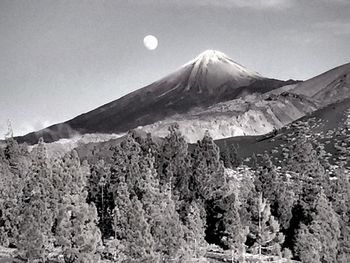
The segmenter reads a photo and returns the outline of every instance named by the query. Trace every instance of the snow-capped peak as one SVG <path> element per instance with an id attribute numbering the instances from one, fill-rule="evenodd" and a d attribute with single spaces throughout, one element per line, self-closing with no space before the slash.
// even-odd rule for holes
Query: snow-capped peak
<path id="1" fill-rule="evenodd" d="M 220 60 L 224 60 L 229 58 L 223 53 L 219 51 L 213 50 L 206 50 L 190 61 L 183 65 L 185 66 L 190 65 L 199 61 L 214 62 L 212 63 L 219 62 Z"/>
<path id="2" fill-rule="evenodd" d="M 218 66 L 222 67 L 225 71 L 229 71 L 232 75 L 240 78 L 242 77 L 261 78 L 260 74 L 256 72 L 248 70 L 248 69 L 234 61 L 222 52 L 215 50 L 206 50 L 200 54 L 194 59 L 190 61 L 183 66 L 184 67 L 191 65 L 194 67 L 193 71 L 197 73 L 199 68 L 203 68 L 205 69 L 211 65 Z"/>
<path id="3" fill-rule="evenodd" d="M 206 50 L 197 56 L 194 60 L 196 61 L 201 60 L 210 61 L 215 63 L 216 62 L 220 62 L 220 60 L 223 60 L 228 59 L 227 55 L 219 51 L 213 50 Z"/>
<path id="4" fill-rule="evenodd" d="M 225 54 L 219 51 L 213 50 L 206 50 L 200 54 L 194 59 L 185 64 L 182 68 L 190 68 L 191 72 L 188 81 L 187 90 L 199 84 L 200 88 L 207 87 L 208 89 L 212 89 L 226 83 L 234 81 L 239 86 L 243 86 L 249 83 L 255 79 L 260 79 L 263 77 L 255 72 L 249 70 L 243 66 L 235 62 L 231 59 Z"/>

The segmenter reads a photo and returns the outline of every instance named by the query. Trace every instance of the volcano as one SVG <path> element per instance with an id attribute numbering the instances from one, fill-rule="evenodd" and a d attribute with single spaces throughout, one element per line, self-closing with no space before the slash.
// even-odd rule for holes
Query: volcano
<path id="1" fill-rule="evenodd" d="M 91 111 L 78 116 L 66 122 L 54 125 L 39 131 L 30 133 L 24 136 L 16 138 L 19 142 L 36 143 L 41 136 L 47 142 L 52 142 L 64 138 L 69 138 L 77 134 L 98 133 L 122 133 L 140 126 L 148 125 L 164 119 L 175 114 L 183 114 L 194 108 L 205 108 L 220 102 L 227 101 L 254 93 L 263 93 L 290 83 L 284 81 L 266 78 L 256 72 L 252 71 L 237 63 L 221 52 L 212 50 L 207 50 L 172 73 L 165 77 L 147 86 Z"/>

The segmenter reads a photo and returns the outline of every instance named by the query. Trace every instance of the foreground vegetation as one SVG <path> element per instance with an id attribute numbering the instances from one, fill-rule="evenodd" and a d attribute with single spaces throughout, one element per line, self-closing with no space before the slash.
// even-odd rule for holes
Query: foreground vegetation
<path id="1" fill-rule="evenodd" d="M 47 157 L 45 143 L 41 140 L 31 152 L 11 138 L 7 138 L 5 148 L 0 151 L 0 246 L 16 249 L 16 258 L 31 262 L 208 262 L 208 250 L 215 250 L 213 244 L 225 250 L 230 250 L 231 258 L 237 262 L 242 262 L 251 257 L 263 261 L 268 255 L 275 258 L 293 259 L 305 262 L 350 262 L 350 192 L 349 171 L 341 166 L 330 175 L 325 168 L 328 164 L 302 130 L 298 133 L 294 142 L 288 149 L 289 155 L 284 167 L 276 169 L 268 154 L 257 157 L 252 168 L 242 167 L 234 150 L 220 154 L 219 150 L 208 133 L 189 151 L 183 137 L 175 126 L 170 128 L 169 135 L 157 144 L 150 135 L 145 138 L 137 136 L 131 131 L 121 142 L 111 146 L 112 158 L 105 160 L 100 157 L 98 149 L 91 153 L 95 161 L 80 160 L 77 152 L 73 151 L 60 158 L 51 159 Z M 231 170 L 223 168 L 225 163 Z"/>

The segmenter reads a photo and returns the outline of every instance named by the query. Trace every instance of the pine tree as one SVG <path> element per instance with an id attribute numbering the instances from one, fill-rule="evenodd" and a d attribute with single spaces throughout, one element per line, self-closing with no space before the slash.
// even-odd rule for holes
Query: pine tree
<path id="1" fill-rule="evenodd" d="M 129 193 L 128 186 L 123 177 L 120 179 L 116 189 L 115 196 L 114 221 L 113 227 L 115 234 L 115 239 L 120 243 L 119 247 L 120 251 L 119 252 L 127 257 L 127 262 L 156 262 L 157 257 L 157 253 L 155 253 L 155 246 L 151 232 L 151 226 L 147 220 L 147 216 L 141 202 L 138 200 L 137 196 L 133 196 Z M 144 195 L 145 200 L 148 200 L 146 195 Z"/>
<path id="2" fill-rule="evenodd" d="M 147 133 L 146 138 L 139 137 L 139 140 L 136 140 L 141 146 L 142 151 L 144 155 L 148 155 L 148 154 L 154 157 L 155 159 L 155 167 L 158 168 L 159 158 L 160 157 L 159 154 L 160 148 L 158 144 L 153 140 L 151 133 Z"/>
<path id="3" fill-rule="evenodd" d="M 279 179 L 280 175 L 277 172 L 275 167 L 272 162 L 270 158 L 267 154 L 264 154 L 263 159 L 263 161 L 264 165 L 260 167 L 258 171 L 257 172 L 257 177 L 255 181 L 255 184 L 258 191 L 262 193 L 263 197 L 268 199 L 271 201 L 269 202 L 274 202 L 276 198 L 276 191 L 279 185 Z"/>
<path id="4" fill-rule="evenodd" d="M 164 139 L 162 144 L 160 148 L 160 155 L 157 167 L 158 167 L 158 171 L 159 181 L 161 186 L 165 186 L 170 183 L 172 190 L 172 195 L 175 196 L 176 195 L 178 199 L 182 200 L 191 198 L 192 194 L 189 188 L 190 183 L 191 179 L 190 174 L 190 161 L 188 153 L 188 148 L 187 143 L 184 137 L 179 130 L 178 124 L 175 124 L 169 127 L 169 133 Z"/>
<path id="5" fill-rule="evenodd" d="M 23 191 L 23 201 L 21 209 L 21 213 L 19 227 L 18 247 L 21 254 L 30 261 L 37 259 L 45 260 L 52 248 L 54 239 L 51 230 L 54 223 L 54 220 L 57 214 L 58 202 L 54 194 L 55 190 L 53 186 L 50 166 L 46 152 L 46 148 L 42 139 L 41 138 L 36 148 L 34 148 L 31 154 L 32 158 L 32 163 L 29 174 L 27 175 L 26 182 Z"/>
<path id="6" fill-rule="evenodd" d="M 80 203 L 78 204 L 70 205 L 66 204 L 60 211 L 57 226 L 57 231 L 56 231 L 58 243 L 62 246 L 65 262 L 95 262 L 98 260 L 97 249 L 100 243 L 100 232 L 96 225 L 97 223 L 97 212 L 94 205 L 89 205 L 86 203 Z"/>
<path id="7" fill-rule="evenodd" d="M 291 155 L 288 161 L 287 170 L 292 171 L 295 178 L 292 178 L 296 181 L 294 186 L 299 197 L 300 204 L 302 205 L 306 217 L 309 217 L 310 211 L 310 207 L 312 206 L 316 196 L 320 192 L 322 187 L 324 188 L 327 187 L 328 179 L 324 169 L 313 146 L 306 138 L 303 134 L 292 147 L 290 151 Z"/>
<path id="8" fill-rule="evenodd" d="M 266 199 L 262 198 L 262 193 L 259 193 L 258 202 L 258 224 L 254 228 L 250 230 L 251 235 L 255 238 L 255 243 L 253 246 L 254 249 L 256 249 L 259 256 L 261 262 L 261 255 L 265 254 L 266 255 L 272 255 L 281 256 L 281 245 L 284 241 L 284 236 L 280 232 L 280 228 L 278 223 L 272 215 L 271 216 L 270 206 Z"/>
<path id="9" fill-rule="evenodd" d="M 239 183 L 239 187 L 237 190 L 237 197 L 238 201 L 240 204 L 239 208 L 239 212 L 241 219 L 241 221 L 246 223 L 245 224 L 248 226 L 253 224 L 254 219 L 258 213 L 258 200 L 257 195 L 256 188 L 254 184 L 254 178 L 251 176 L 246 176 L 242 178 L 241 178 Z"/>
<path id="10" fill-rule="evenodd" d="M 234 168 L 238 167 L 241 163 L 241 159 L 239 158 L 237 148 L 234 144 L 228 145 L 227 144 L 226 140 L 223 149 L 220 153 L 220 157 L 223 162 L 224 166 L 227 168 Z"/>
<path id="11" fill-rule="evenodd" d="M 115 189 L 122 177 L 128 187 L 128 190 L 132 198 L 135 194 L 140 200 L 141 194 L 139 187 L 139 182 L 141 178 L 140 166 L 141 158 L 142 158 L 140 145 L 136 142 L 131 133 L 129 133 L 120 143 L 120 145 L 113 147 L 113 163 L 110 169 L 110 187 L 109 191 L 112 193 L 116 193 Z"/>
<path id="12" fill-rule="evenodd" d="M 337 262 L 337 254 L 338 242 L 340 235 L 340 228 L 337 217 L 330 203 L 324 193 L 322 191 L 316 198 L 314 206 L 315 208 L 315 212 L 312 217 L 313 219 L 310 225 L 302 225 L 296 238 L 295 250 L 302 261 L 307 263 L 310 262 Z M 310 255 L 316 257 L 311 259 Z M 311 240 L 313 243 L 309 244 Z"/>
<path id="13" fill-rule="evenodd" d="M 311 233 L 309 229 L 305 224 L 301 224 L 296 239 L 295 250 L 301 261 L 307 263 L 319 263 L 321 262 L 321 258 L 322 246 L 321 241 L 316 238 L 316 236 Z"/>
<path id="14" fill-rule="evenodd" d="M 138 183 L 141 195 L 141 200 L 145 214 L 146 221 L 150 225 L 151 233 L 155 241 L 155 248 L 156 252 L 161 254 L 165 258 L 178 258 L 183 242 L 183 235 L 184 237 L 183 228 L 179 216 L 176 209 L 176 200 L 173 200 L 174 198 L 170 184 L 161 186 L 158 179 L 157 172 L 155 168 L 155 159 L 151 153 L 147 153 L 142 159 L 139 165 L 141 174 L 140 179 Z"/>
<path id="15" fill-rule="evenodd" d="M 163 257 L 162 262 L 168 262 L 172 260 L 175 260 L 181 256 L 179 253 L 184 244 L 184 232 L 183 227 L 181 223 L 180 218 L 176 210 L 175 202 L 172 198 L 171 191 L 171 187 L 168 183 L 168 187 L 164 189 L 156 206 L 154 210 L 152 215 L 151 226 L 151 232 L 155 242 L 155 248 L 158 253 Z"/>
<path id="16" fill-rule="evenodd" d="M 114 202 L 114 225 L 115 237 L 119 239 L 123 239 L 128 227 L 128 221 L 127 212 L 131 205 L 131 200 L 135 197 L 142 202 L 144 209 L 149 210 L 155 199 L 159 198 L 154 191 L 159 191 L 159 186 L 156 180 L 156 172 L 154 166 L 154 160 L 149 154 L 141 158 L 141 150 L 140 146 L 133 138 L 130 133 L 125 140 L 121 143 L 120 147 L 116 147 L 114 150 L 114 163 L 111 168 L 111 175 L 109 192 L 113 194 Z"/>
<path id="17" fill-rule="evenodd" d="M 340 232 L 340 236 L 338 240 L 338 247 L 337 262 L 341 263 L 345 263 L 350 262 L 350 229 L 349 222 L 347 222 L 347 223 L 342 220 L 339 220 Z"/>
<path id="18" fill-rule="evenodd" d="M 338 245 L 338 252 L 337 261 L 343 263 L 350 261 L 350 210 L 349 206 L 350 198 L 350 190 L 349 171 L 343 168 L 336 170 L 335 173 L 335 178 L 331 182 L 331 195 L 329 195 L 332 202 L 332 206 L 338 217 L 340 228 L 340 235 Z"/>
<path id="19" fill-rule="evenodd" d="M 15 174 L 11 173 L 7 163 L 3 160 L 4 161 L 0 161 L 0 221 L 0 244 L 6 247 L 10 245 L 15 246 L 19 233 L 18 225 L 20 220 L 21 206 L 23 184 L 23 180 Z"/>
<path id="20" fill-rule="evenodd" d="M 276 214 L 275 213 L 275 217 L 279 219 L 278 220 L 282 229 L 285 230 L 290 229 L 290 223 L 292 219 L 293 215 L 293 209 L 296 202 L 296 199 L 295 194 L 289 182 L 288 178 L 285 177 L 287 176 L 282 176 L 281 180 L 278 182 L 280 182 L 276 192 L 276 198 L 274 210 Z"/>
<path id="21" fill-rule="evenodd" d="M 97 209 L 99 220 L 99 227 L 101 231 L 104 238 L 108 238 L 113 235 L 113 231 L 112 226 L 113 217 L 112 212 L 114 208 L 114 202 L 113 193 L 109 192 L 110 184 L 110 180 L 109 167 L 103 160 L 99 160 L 96 164 L 92 165 L 91 168 L 90 175 L 88 183 L 88 196 L 87 200 L 89 203 L 93 202 Z"/>
<path id="22" fill-rule="evenodd" d="M 126 232 L 128 228 L 128 212 L 131 208 L 131 203 L 130 196 L 127 184 L 126 183 L 124 178 L 121 178 L 117 186 L 115 193 L 115 207 L 113 211 L 113 222 L 114 238 L 117 239 L 121 240 L 126 238 Z"/>
<path id="23" fill-rule="evenodd" d="M 290 152 L 290 156 L 288 160 L 287 167 L 289 170 L 299 174 L 304 177 L 300 179 L 307 179 L 314 178 L 321 182 L 325 174 L 324 169 L 320 162 L 318 158 L 317 152 L 314 148 L 313 144 L 302 134 L 291 147 Z"/>
<path id="24" fill-rule="evenodd" d="M 141 175 L 139 183 L 140 191 L 142 194 L 141 202 L 145 211 L 145 216 L 149 224 L 152 225 L 153 214 L 159 212 L 160 208 L 160 203 L 163 196 L 162 196 L 159 182 L 157 172 L 154 166 L 155 165 L 155 161 L 151 154 L 145 155 L 140 164 L 140 169 Z"/>
<path id="25" fill-rule="evenodd" d="M 261 192 L 264 198 L 268 199 L 269 201 L 272 215 L 278 218 L 279 222 L 281 223 L 281 227 L 285 230 L 289 228 L 289 224 L 292 217 L 292 211 L 296 198 L 293 189 L 293 185 L 285 173 L 278 173 L 269 156 L 266 153 L 263 157 L 264 166 L 260 167 L 257 173 L 255 183 L 257 190 Z"/>
<path id="26" fill-rule="evenodd" d="M 329 177 L 321 163 L 312 143 L 307 139 L 305 134 L 303 132 L 292 146 L 290 150 L 290 157 L 284 173 L 289 175 L 291 178 L 295 201 L 293 207 L 293 216 L 290 221 L 291 227 L 286 233 L 286 242 L 289 246 L 293 245 L 297 231 L 292 229 L 297 229 L 301 224 L 310 225 L 313 215 L 313 211 L 316 198 L 322 191 L 329 192 Z"/>
<path id="27" fill-rule="evenodd" d="M 22 222 L 20 230 L 19 241 L 17 242 L 18 254 L 29 262 L 36 262 L 34 261 L 44 262 L 47 260 L 47 256 L 46 250 L 48 241 L 48 237 L 43 233 L 41 231 L 41 224 L 36 221 L 37 220 L 36 216 L 27 212 L 22 214 L 23 217 L 25 217 L 25 221 Z M 39 209 L 46 209 L 42 204 L 38 204 L 37 207 L 30 206 L 29 208 L 38 210 Z"/>
<path id="28" fill-rule="evenodd" d="M 205 225 L 206 227 L 205 218 L 205 211 L 202 205 L 200 205 L 195 201 L 193 201 L 189 204 L 187 216 L 185 222 L 185 238 L 192 257 L 199 258 L 203 257 L 205 253 L 205 249 L 207 245 L 205 239 Z"/>
<path id="29" fill-rule="evenodd" d="M 239 215 L 240 206 L 237 194 L 233 193 L 226 197 L 225 197 L 227 205 L 225 209 L 226 211 L 223 215 L 223 226 L 224 230 L 223 237 L 223 244 L 232 251 L 232 260 L 237 259 L 240 261 L 244 260 L 245 248 L 245 244 L 247 236 L 249 232 L 249 228 L 243 225 L 241 221 L 240 214 Z"/>
<path id="30" fill-rule="evenodd" d="M 332 194 L 330 197 L 334 210 L 340 217 L 341 218 L 345 220 L 348 220 L 350 213 L 349 203 L 350 201 L 350 171 L 349 171 L 344 168 L 342 168 L 335 171 L 335 177 L 331 184 Z"/>
<path id="31" fill-rule="evenodd" d="M 154 249 L 155 244 L 152 236 L 150 232 L 150 227 L 145 218 L 144 213 L 141 202 L 134 196 L 131 201 L 131 209 L 128 210 L 127 214 L 128 220 L 128 224 L 124 234 L 126 234 L 122 240 L 126 250 L 124 253 L 129 257 L 128 262 L 157 262 L 158 255 L 154 252 L 155 248 Z"/>
<path id="32" fill-rule="evenodd" d="M 25 177 L 25 176 L 28 172 L 29 168 L 31 164 L 30 158 L 27 147 L 24 145 L 19 145 L 16 140 L 15 141 L 12 137 L 5 140 L 6 144 L 4 150 L 4 154 L 3 154 L 11 172 L 12 173 L 21 178 Z"/>
<path id="33" fill-rule="evenodd" d="M 63 167 L 61 175 L 61 194 L 64 193 L 60 199 L 59 212 L 55 229 L 55 236 L 59 245 L 62 247 L 63 255 L 66 262 L 95 262 L 98 258 L 97 249 L 101 242 L 101 233 L 97 226 L 97 214 L 96 207 L 92 204 L 88 205 L 86 201 L 87 195 L 87 181 L 89 176 L 88 169 L 85 165 L 80 166 L 80 161 L 77 154 L 74 150 L 72 153 L 66 155 L 63 160 Z"/>
<path id="34" fill-rule="evenodd" d="M 203 139 L 197 143 L 194 151 L 193 162 L 193 174 L 194 178 L 193 187 L 199 197 L 205 200 L 210 200 L 219 198 L 226 190 L 227 183 L 226 176 L 224 172 L 224 167 L 220 159 L 220 154 L 218 146 L 214 142 L 207 131 Z"/>
<path id="35" fill-rule="evenodd" d="M 128 258 L 129 257 L 125 254 L 126 250 L 126 249 L 124 245 L 121 241 L 122 240 L 114 239 L 109 239 L 104 241 L 104 248 L 102 252 L 101 253 L 102 258 L 108 262 L 113 262 L 118 263 L 127 262 Z"/>

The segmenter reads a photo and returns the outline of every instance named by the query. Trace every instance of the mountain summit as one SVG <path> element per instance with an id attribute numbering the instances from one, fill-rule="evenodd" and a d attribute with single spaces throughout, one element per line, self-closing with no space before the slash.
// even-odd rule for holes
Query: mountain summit
<path id="1" fill-rule="evenodd" d="M 234 99 L 253 93 L 262 93 L 287 84 L 283 81 L 275 80 L 262 77 L 258 73 L 249 70 L 235 62 L 222 52 L 211 50 L 207 50 L 169 75 L 153 83 L 116 100 L 66 122 L 54 125 L 40 131 L 31 133 L 21 137 L 17 138 L 20 142 L 36 143 L 39 137 L 43 137 L 46 142 L 51 142 L 63 138 L 68 138 L 75 134 L 96 133 L 121 133 L 137 127 L 155 123 L 175 114 L 185 113 L 196 107 L 203 108 L 213 105 L 217 103 Z"/>
<path id="2" fill-rule="evenodd" d="M 187 90 L 194 87 L 199 87 L 199 91 L 202 92 L 202 88 L 212 92 L 215 92 L 215 88 L 225 85 L 245 86 L 255 80 L 263 78 L 257 73 L 249 70 L 235 62 L 223 53 L 219 51 L 211 50 L 206 50 L 194 59 L 184 65 L 183 67 L 190 72 L 187 85 Z"/>
<path id="3" fill-rule="evenodd" d="M 203 102 L 203 99 L 207 99 L 207 95 L 215 100 L 216 98 L 221 97 L 223 92 L 225 93 L 228 89 L 232 92 L 240 87 L 246 86 L 258 80 L 265 79 L 257 73 L 249 70 L 235 62 L 222 52 L 213 50 L 207 50 L 202 53 L 192 60 L 185 64 L 176 71 L 172 73 L 144 88 L 153 92 L 161 92 L 160 96 L 177 91 L 186 93 L 186 97 L 189 94 L 196 94 L 200 106 Z M 203 95 L 198 97 L 198 93 Z"/>
<path id="4" fill-rule="evenodd" d="M 225 74 L 230 76 L 230 78 L 236 78 L 237 81 L 244 79 L 261 78 L 261 77 L 258 73 L 249 70 L 243 66 L 237 63 L 230 58 L 225 54 L 219 51 L 213 50 L 206 50 L 194 59 L 184 65 L 184 67 L 191 65 L 193 66 L 193 70 L 192 70 L 194 74 L 200 73 L 204 73 L 203 70 L 205 70 L 211 73 L 215 73 L 211 70 L 213 70 L 217 73 L 225 75 Z"/>

